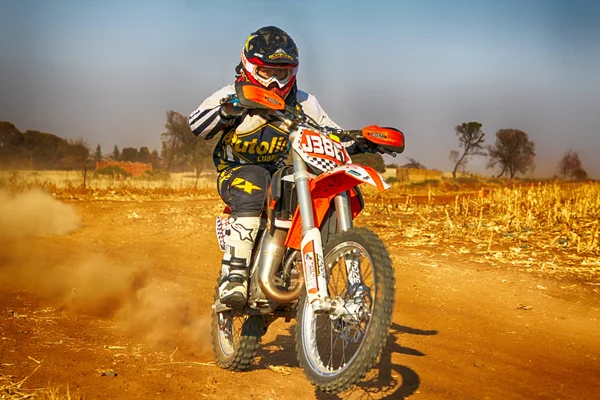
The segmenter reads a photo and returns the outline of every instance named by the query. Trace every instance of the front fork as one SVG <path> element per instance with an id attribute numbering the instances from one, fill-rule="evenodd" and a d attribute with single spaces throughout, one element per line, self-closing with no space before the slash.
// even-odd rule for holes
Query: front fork
<path id="1" fill-rule="evenodd" d="M 316 313 L 328 312 L 340 306 L 329 298 L 321 233 L 314 223 L 314 217 L 309 182 L 310 176 L 306 163 L 294 150 L 292 154 L 294 170 L 294 176 L 302 225 L 303 238 L 301 243 L 302 261 L 307 298 Z M 335 196 L 334 202 L 335 206 L 339 231 L 349 230 L 352 226 L 351 211 L 347 192 L 342 192 Z"/>

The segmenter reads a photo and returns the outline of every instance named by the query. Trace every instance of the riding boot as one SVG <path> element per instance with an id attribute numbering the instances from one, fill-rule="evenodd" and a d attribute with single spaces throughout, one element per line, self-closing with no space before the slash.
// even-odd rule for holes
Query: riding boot
<path id="1" fill-rule="evenodd" d="M 221 303 L 225 304 L 233 308 L 240 308 L 245 306 L 247 302 L 248 270 L 252 257 L 252 252 L 257 233 L 260 226 L 260 217 L 230 217 L 230 231 L 226 239 L 226 249 L 222 264 L 222 276 L 219 287 L 219 295 Z"/>

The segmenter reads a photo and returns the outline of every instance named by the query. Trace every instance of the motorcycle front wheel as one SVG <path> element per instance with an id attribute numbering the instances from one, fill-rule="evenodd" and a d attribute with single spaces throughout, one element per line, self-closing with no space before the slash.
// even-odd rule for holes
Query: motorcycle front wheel
<path id="1" fill-rule="evenodd" d="M 388 335 L 394 303 L 394 276 L 392 264 L 388 251 L 382 241 L 369 230 L 362 228 L 353 228 L 347 231 L 331 236 L 324 248 L 324 264 L 327 272 L 328 292 L 330 298 L 343 306 L 330 313 L 315 313 L 312 306 L 307 302 L 305 293 L 299 300 L 296 331 L 296 348 L 299 362 L 308 380 L 320 390 L 329 393 L 339 393 L 357 383 L 372 369 Z"/>

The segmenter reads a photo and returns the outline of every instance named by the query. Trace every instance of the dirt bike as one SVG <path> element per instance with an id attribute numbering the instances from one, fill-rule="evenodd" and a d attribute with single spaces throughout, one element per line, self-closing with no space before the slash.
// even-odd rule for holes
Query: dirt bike
<path id="1" fill-rule="evenodd" d="M 332 131 L 319 125 L 299 108 L 289 106 L 273 92 L 250 84 L 237 83 L 235 94 L 225 99 L 252 110 L 264 110 L 270 117 L 285 124 L 288 130 L 292 165 L 286 165 L 273 174 L 267 197 L 266 215 L 258 235 L 249 269 L 248 304 L 244 309 L 233 309 L 220 303 L 217 292 L 212 309 L 212 335 L 214 355 L 219 366 L 228 370 L 241 371 L 247 369 L 255 358 L 261 338 L 271 323 L 281 317 L 287 322 L 296 319 L 296 349 L 299 363 L 309 381 L 321 391 L 337 394 L 355 384 L 371 370 L 386 340 L 394 307 L 394 273 L 390 256 L 383 242 L 368 229 L 353 227 L 352 222 L 365 205 L 358 185 L 366 182 L 382 191 L 390 187 L 374 169 L 353 163 L 340 139 L 350 138 L 365 151 L 377 151 L 394 155 L 404 150 L 404 135 L 396 129 L 370 126 L 357 131 Z M 220 246 L 224 252 L 229 220 L 226 209 L 223 214 L 217 217 L 216 228 Z"/>

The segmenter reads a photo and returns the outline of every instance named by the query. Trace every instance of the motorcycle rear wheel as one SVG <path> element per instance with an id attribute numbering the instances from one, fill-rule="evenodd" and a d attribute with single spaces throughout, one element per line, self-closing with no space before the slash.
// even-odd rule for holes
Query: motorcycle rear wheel
<path id="1" fill-rule="evenodd" d="M 325 265 L 327 272 L 328 290 L 330 298 L 337 298 L 343 300 L 346 315 L 342 317 L 328 314 L 316 314 L 311 305 L 307 303 L 305 293 L 299 300 L 297 315 L 296 340 L 296 348 L 299 362 L 308 380 L 320 390 L 329 393 L 340 393 L 360 381 L 372 369 L 385 342 L 389 331 L 394 303 L 394 276 L 392 264 L 388 251 L 382 241 L 369 230 L 362 228 L 353 228 L 345 232 L 331 236 L 324 248 Z M 356 260 L 360 270 L 349 268 L 354 273 L 349 277 L 347 264 L 356 266 Z M 358 270 L 360 279 L 356 279 Z"/>
<path id="2" fill-rule="evenodd" d="M 242 310 L 233 309 L 228 311 L 218 312 L 213 311 L 212 316 L 212 327 L 211 331 L 213 351 L 217 365 L 222 368 L 233 371 L 244 371 L 251 365 L 255 358 L 260 345 L 260 339 L 263 333 L 264 325 L 264 321 L 262 317 L 257 315 L 249 316 Z"/>

